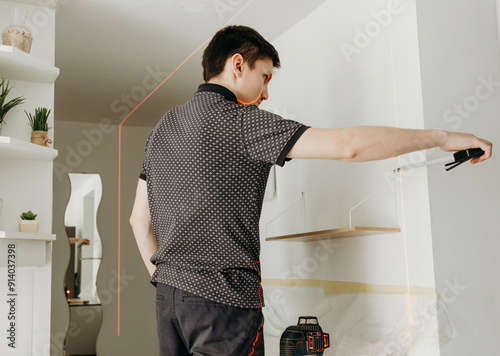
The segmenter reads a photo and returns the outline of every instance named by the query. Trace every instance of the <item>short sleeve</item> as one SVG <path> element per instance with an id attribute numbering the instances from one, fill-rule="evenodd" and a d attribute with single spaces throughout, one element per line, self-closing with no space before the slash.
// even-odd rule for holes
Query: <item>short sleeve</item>
<path id="1" fill-rule="evenodd" d="M 296 142 L 300 137 L 309 127 L 299 122 L 282 118 L 282 117 L 273 113 L 260 109 L 254 105 L 250 105 L 243 111 L 242 120 L 242 135 L 245 147 L 248 154 L 251 159 L 282 166 L 289 160 L 286 156 Z"/>
<path id="2" fill-rule="evenodd" d="M 147 156 L 148 148 L 153 132 L 155 131 L 152 131 L 148 137 L 148 138 L 145 145 L 145 152 L 144 159 L 142 165 L 141 172 L 139 176 L 139 178 L 146 181 L 147 179 L 147 168 L 146 170 L 147 164 L 147 160 L 148 154 Z"/>

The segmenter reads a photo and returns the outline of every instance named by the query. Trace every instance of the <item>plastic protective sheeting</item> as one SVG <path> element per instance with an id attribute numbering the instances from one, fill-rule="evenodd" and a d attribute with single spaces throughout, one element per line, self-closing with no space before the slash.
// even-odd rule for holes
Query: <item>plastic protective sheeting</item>
<path id="1" fill-rule="evenodd" d="M 266 356 L 279 355 L 279 341 L 281 334 L 288 326 L 296 324 L 299 316 L 304 315 L 317 316 L 323 331 L 330 334 L 331 347 L 325 350 L 325 356 L 439 356 L 440 342 L 441 346 L 453 339 L 457 334 L 447 312 L 445 303 L 436 298 L 396 294 L 354 294 L 326 295 L 322 288 L 284 287 L 264 286 L 264 293 L 266 299 L 264 332 L 266 340 Z"/>

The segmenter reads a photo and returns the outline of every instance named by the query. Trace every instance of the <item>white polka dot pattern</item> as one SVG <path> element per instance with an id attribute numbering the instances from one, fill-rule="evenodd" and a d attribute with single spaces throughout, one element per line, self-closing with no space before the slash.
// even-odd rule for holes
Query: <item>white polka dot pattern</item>
<path id="1" fill-rule="evenodd" d="M 151 279 L 151 283 L 161 282 L 227 305 L 246 308 L 259 308 L 263 303 L 260 281 L 260 261 L 259 221 L 265 189 L 270 169 L 273 164 L 283 165 L 287 153 L 307 127 L 299 123 L 260 109 L 254 105 L 243 106 L 235 102 L 236 97 L 228 90 L 215 84 L 202 84 L 192 100 L 167 112 L 152 132 L 148 139 L 141 177 L 147 181 L 149 203 L 154 234 L 160 249 L 150 258 L 157 268 Z"/>

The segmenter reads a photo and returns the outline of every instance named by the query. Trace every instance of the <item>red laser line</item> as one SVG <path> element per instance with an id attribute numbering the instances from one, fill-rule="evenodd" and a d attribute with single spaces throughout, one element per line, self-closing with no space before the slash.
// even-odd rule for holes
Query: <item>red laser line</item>
<path id="1" fill-rule="evenodd" d="M 201 48 L 212 39 L 213 35 L 212 35 L 194 51 L 167 77 L 153 90 L 123 119 L 119 125 L 118 164 L 118 287 L 117 302 L 118 308 L 117 331 L 117 335 L 120 336 L 120 310 L 121 288 L 120 278 L 121 244 L 121 169 L 121 152 L 122 126 L 127 119 L 159 88 Z M 250 0 L 247 4 L 219 29 L 219 30 L 225 27 L 245 10 L 254 0 Z"/>
<path id="2" fill-rule="evenodd" d="M 254 355 L 253 354 L 255 350 L 255 344 L 257 343 L 259 336 L 260 331 L 263 325 L 263 322 L 262 322 L 257 332 L 257 334 L 256 338 L 253 343 L 252 346 L 252 350 L 250 354 L 248 356 Z"/>
<path id="3" fill-rule="evenodd" d="M 411 325 L 412 317 L 412 305 L 410 295 L 410 282 L 409 273 L 408 250 L 408 244 L 406 231 L 405 218 L 405 210 L 404 203 L 403 186 L 402 173 L 400 170 L 399 174 L 400 178 L 400 192 L 401 198 L 402 220 L 402 230 L 404 238 L 405 260 L 406 273 L 407 285 L 407 313 L 409 322 Z M 392 22 L 391 20 L 389 26 L 390 36 L 390 40 L 391 56 L 392 66 L 393 86 L 394 100 L 396 127 L 399 127 L 398 114 L 397 98 L 396 89 L 395 70 L 394 59 L 393 40 L 392 31 Z M 401 158 L 399 155 L 398 160 L 400 166 L 401 164 Z M 408 329 L 411 338 L 412 335 L 411 329 Z M 412 348 L 410 343 L 409 349 Z"/>
<path id="4" fill-rule="evenodd" d="M 396 127 L 400 128 L 399 127 L 398 116 L 397 97 L 396 92 L 396 87 L 394 63 L 393 41 L 392 34 L 392 23 L 390 20 L 390 36 L 391 56 L 392 64 L 393 84 L 393 89 L 394 99 L 395 111 Z"/>
<path id="5" fill-rule="evenodd" d="M 402 230 L 404 238 L 405 260 L 406 269 L 407 287 L 407 311 L 409 320 L 411 321 L 411 316 L 410 309 L 411 311 L 410 288 L 409 275 L 408 258 L 407 237 L 406 233 L 405 216 L 405 210 L 404 205 L 402 172 L 400 170 L 399 174 L 400 180 L 400 189 L 402 212 Z M 395 73 L 394 58 L 393 43 L 392 30 L 392 23 L 391 21 L 389 26 L 390 32 L 390 43 L 392 66 L 393 92 L 394 98 L 394 107 L 395 111 L 396 127 L 400 128 L 399 127 L 398 118 L 398 111 L 396 89 Z M 398 156 L 399 165 L 401 165 L 401 158 L 402 157 Z M 391 157 L 391 158 L 395 156 L 395 152 Z M 371 353 L 371 349 L 368 354 L 369 356 Z M 412 334 L 410 331 L 410 335 Z M 410 347 L 411 350 L 411 344 Z"/>
<path id="6" fill-rule="evenodd" d="M 258 97 L 254 100 L 250 102 L 245 102 L 239 99 L 237 99 L 237 102 L 240 104 L 244 105 L 248 105 L 256 103 L 260 98 L 261 100 L 262 96 L 263 91 L 262 90 Z M 270 81 L 272 77 L 272 75 L 267 75 L 267 81 Z"/>
<path id="7" fill-rule="evenodd" d="M 391 53 L 392 67 L 393 87 L 394 99 L 395 111 L 396 127 L 399 127 L 398 118 L 398 111 L 396 91 L 396 87 L 394 63 L 393 41 L 392 34 L 392 23 L 391 21 L 389 26 L 390 32 L 390 41 Z M 405 250 L 406 264 L 407 282 L 407 286 L 408 294 L 410 290 L 408 266 L 408 259 L 406 245 L 406 230 L 403 228 L 403 231 L 405 239 Z M 402 178 L 401 181 L 401 196 L 403 215 L 403 227 L 405 221 L 404 216 L 404 204 L 402 190 Z M 400 164 L 401 157 L 397 157 Z M 401 177 L 401 171 L 400 174 Z"/>
<path id="8" fill-rule="evenodd" d="M 256 103 L 261 97 L 262 92 L 257 98 L 257 99 L 254 100 L 250 102 L 243 102 L 242 100 L 238 99 L 237 100 L 238 103 L 244 105 L 248 105 Z"/>
<path id="9" fill-rule="evenodd" d="M 120 123 L 119 130 L 119 141 L 118 164 L 118 171 L 119 175 L 118 184 L 118 272 L 117 270 L 118 278 L 118 297 L 117 304 L 118 308 L 117 325 L 117 335 L 120 336 L 120 292 L 121 288 L 120 273 L 120 260 L 121 256 L 120 252 L 121 244 L 121 237 L 120 239 L 121 233 L 121 213 L 120 209 L 121 205 L 121 178 L 120 174 L 121 170 L 121 125 Z"/>

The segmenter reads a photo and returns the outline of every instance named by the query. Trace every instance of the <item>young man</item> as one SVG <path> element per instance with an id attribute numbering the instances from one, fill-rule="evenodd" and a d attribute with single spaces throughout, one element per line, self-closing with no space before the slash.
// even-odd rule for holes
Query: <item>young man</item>
<path id="1" fill-rule="evenodd" d="M 192 100 L 166 113 L 149 137 L 130 222 L 142 257 L 157 289 L 156 306 L 161 355 L 264 355 L 262 307 L 264 303 L 262 294 L 259 257 L 259 222 L 267 178 L 272 164 L 283 166 L 291 158 L 363 161 L 384 159 L 418 150 L 439 147 L 447 152 L 478 147 L 485 151 L 484 156 L 474 159 L 473 164 L 491 157 L 492 144 L 469 134 L 447 132 L 440 130 L 416 130 L 381 127 L 355 127 L 343 129 L 328 129 L 312 128 L 259 109 L 260 103 L 268 98 L 268 85 L 274 68 L 280 66 L 278 54 L 272 45 L 250 27 L 232 26 L 220 30 L 213 38 L 203 54 L 204 84 L 200 85 Z"/>

